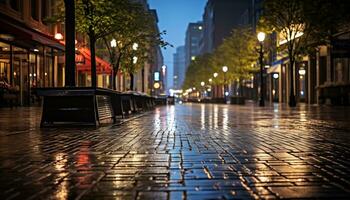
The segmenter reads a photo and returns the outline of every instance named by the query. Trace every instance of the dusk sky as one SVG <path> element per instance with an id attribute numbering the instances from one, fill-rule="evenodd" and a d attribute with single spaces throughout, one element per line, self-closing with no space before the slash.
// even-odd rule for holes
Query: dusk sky
<path id="1" fill-rule="evenodd" d="M 186 30 L 188 23 L 200 21 L 204 12 L 204 8 L 207 0 L 149 0 L 148 2 L 151 8 L 157 10 L 159 21 L 158 25 L 161 31 L 166 29 L 167 33 L 164 38 L 168 42 L 175 46 L 172 48 L 170 47 L 163 51 L 164 61 L 165 65 L 167 65 L 170 70 L 168 74 L 168 85 L 172 85 L 173 69 L 173 54 L 178 46 L 184 45 L 185 40 L 185 36 Z"/>

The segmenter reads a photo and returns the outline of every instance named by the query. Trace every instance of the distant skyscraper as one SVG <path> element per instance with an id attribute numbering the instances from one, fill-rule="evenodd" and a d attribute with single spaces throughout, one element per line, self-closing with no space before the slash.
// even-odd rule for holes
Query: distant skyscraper
<path id="1" fill-rule="evenodd" d="M 173 56 L 174 76 L 174 88 L 177 89 L 181 89 L 182 85 L 184 81 L 186 70 L 185 61 L 186 57 L 185 50 L 185 46 L 179 46 L 181 47 L 177 47 L 176 52 Z"/>
<path id="2" fill-rule="evenodd" d="M 198 56 L 200 53 L 200 42 L 202 38 L 203 32 L 203 24 L 202 22 L 199 22 L 195 23 L 189 23 L 186 33 L 185 44 L 185 62 L 186 70 L 189 65 L 191 61 L 191 60 L 195 60 L 196 56 Z"/>
<path id="3" fill-rule="evenodd" d="M 212 51 L 216 48 L 222 43 L 224 38 L 228 37 L 231 33 L 232 29 L 237 27 L 251 23 L 251 17 L 252 1 L 256 0 L 208 0 L 203 17 L 203 38 L 200 47 L 201 54 L 213 52 Z"/>

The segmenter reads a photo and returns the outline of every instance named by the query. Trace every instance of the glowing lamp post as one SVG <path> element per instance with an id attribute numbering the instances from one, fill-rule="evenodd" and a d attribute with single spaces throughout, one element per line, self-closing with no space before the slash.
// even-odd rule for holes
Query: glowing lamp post
<path id="1" fill-rule="evenodd" d="M 260 72 L 260 93 L 259 106 L 263 106 L 265 105 L 263 91 L 264 91 L 263 86 L 263 58 L 264 54 L 263 49 L 263 43 L 265 39 L 266 35 L 264 32 L 259 32 L 257 36 L 258 40 L 260 44 L 259 54 Z"/>
<path id="2" fill-rule="evenodd" d="M 226 79 L 226 74 L 228 70 L 228 67 L 227 66 L 223 66 L 222 69 L 222 70 L 224 74 L 224 95 L 226 100 L 226 96 L 228 96 L 227 86 Z"/>

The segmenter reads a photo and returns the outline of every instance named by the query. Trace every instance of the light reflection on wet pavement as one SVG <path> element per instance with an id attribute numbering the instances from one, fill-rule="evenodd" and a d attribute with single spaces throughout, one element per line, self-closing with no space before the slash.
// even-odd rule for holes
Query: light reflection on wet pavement
<path id="1" fill-rule="evenodd" d="M 105 126 L 98 129 L 86 128 L 61 128 L 39 129 L 40 109 L 34 108 L 0 109 L 0 199 L 196 199 L 307 198 L 350 199 L 350 108 L 312 107 L 302 105 L 295 109 L 289 109 L 278 105 L 261 108 L 252 105 L 242 106 L 199 104 L 186 104 L 158 108 L 154 111 L 118 126 Z"/>

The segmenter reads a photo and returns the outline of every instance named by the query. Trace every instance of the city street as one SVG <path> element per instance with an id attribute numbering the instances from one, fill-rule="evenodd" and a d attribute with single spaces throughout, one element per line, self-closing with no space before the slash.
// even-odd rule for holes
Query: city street
<path id="1" fill-rule="evenodd" d="M 307 198 L 350 199 L 350 107 L 336 107 L 299 105 L 295 108 L 274 104 L 262 108 L 249 103 L 244 106 L 205 104 L 187 104 L 159 107 L 138 117 L 118 125 L 106 125 L 96 129 L 90 127 L 68 128 L 39 128 L 41 112 L 40 108 L 0 108 L 0 199 L 250 199 Z"/>

